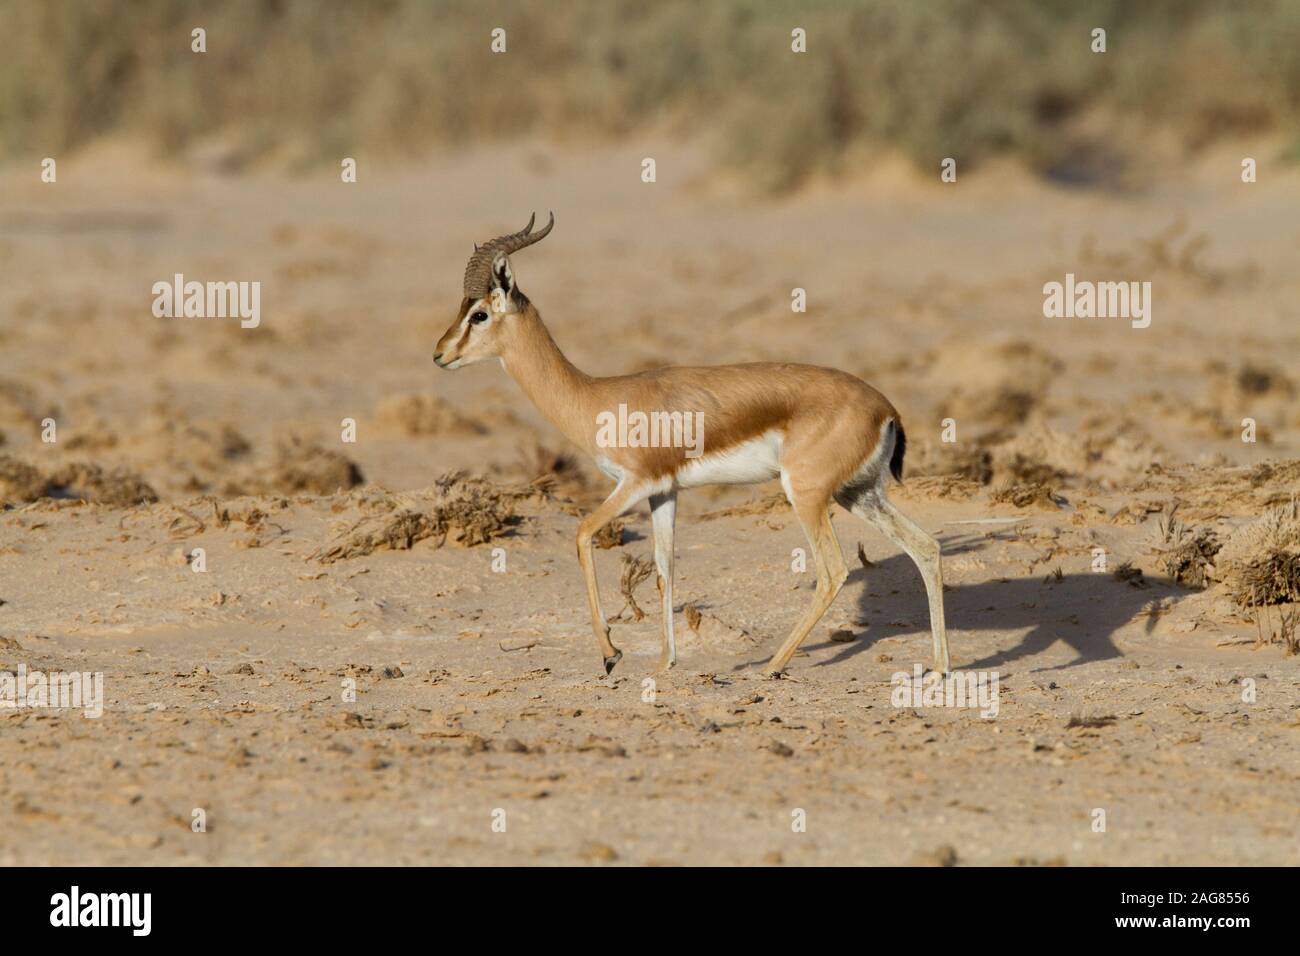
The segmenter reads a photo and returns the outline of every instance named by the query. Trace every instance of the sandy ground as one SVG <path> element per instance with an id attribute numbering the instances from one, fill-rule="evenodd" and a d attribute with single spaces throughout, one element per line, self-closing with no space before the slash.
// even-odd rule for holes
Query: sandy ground
<path id="1" fill-rule="evenodd" d="M 57 186 L 10 169 L 0 204 L 0 492 L 0 667 L 104 673 L 104 715 L 34 707 L 0 714 L 0 863 L 641 863 L 1296 864 L 1300 775 L 1300 666 L 1216 585 L 1201 590 L 1172 580 L 1162 555 L 1170 516 L 1221 538 L 1300 489 L 1300 416 L 1296 382 L 1300 179 L 1239 183 L 1237 158 L 1213 156 L 1139 196 L 1055 190 L 1002 168 L 944 187 L 895 168 L 777 202 L 756 202 L 711 170 L 698 151 L 637 142 L 624 147 L 501 146 L 398 171 L 362 162 L 360 182 L 170 170 L 113 147 L 61 164 Z M 863 376 L 891 396 L 909 426 L 909 477 L 895 499 L 943 542 L 953 666 L 999 673 L 1000 712 L 891 705 L 891 675 L 929 661 L 928 623 L 920 577 L 882 538 L 843 512 L 834 518 L 853 576 L 782 682 L 763 679 L 761 667 L 812 595 L 812 574 L 791 569 L 802 535 L 773 486 L 685 494 L 678 522 L 679 667 L 658 675 L 659 602 L 648 580 L 613 630 L 626 658 L 610 678 L 602 674 L 571 543 L 578 519 L 607 488 L 492 365 L 439 373 L 430 351 L 452 315 L 471 242 L 520 226 L 530 210 L 556 210 L 556 233 L 515 262 L 518 279 L 574 362 L 595 375 L 675 364 L 785 359 L 833 365 Z M 1153 282 L 1152 327 L 1111 319 L 1044 319 L 1042 285 L 1066 274 Z M 179 272 L 192 279 L 262 281 L 262 322 L 153 318 L 151 284 Z M 619 612 L 621 556 L 650 556 L 650 522 L 639 512 L 598 559 L 607 612 Z M 657 156 L 659 182 L 640 182 L 641 156 Z M 808 290 L 807 314 L 790 312 L 791 288 Z M 1240 441 L 1244 417 L 1257 420 L 1258 442 Z M 340 441 L 342 419 L 356 420 L 356 443 Z M 40 441 L 45 417 L 57 422 L 57 441 Z M 1121 581 L 1113 572 L 1127 561 L 1143 576 Z M 950 416 L 959 441 L 939 441 Z"/>

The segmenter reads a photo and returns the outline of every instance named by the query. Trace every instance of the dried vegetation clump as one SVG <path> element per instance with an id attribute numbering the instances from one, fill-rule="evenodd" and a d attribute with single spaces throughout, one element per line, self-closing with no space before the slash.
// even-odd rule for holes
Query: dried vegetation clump
<path id="1" fill-rule="evenodd" d="M 1168 515 L 1160 518 L 1157 526 L 1159 541 L 1156 548 L 1164 571 L 1177 583 L 1190 588 L 1202 589 L 1208 586 L 1213 575 L 1215 557 L 1223 546 L 1212 529 L 1194 528 L 1185 525 L 1176 515 L 1178 506 L 1174 505 Z"/>
<path id="2" fill-rule="evenodd" d="M 1300 602 L 1300 507 L 1296 498 L 1287 503 L 1271 509 L 1255 521 L 1239 529 L 1231 535 L 1217 554 L 1215 563 L 1216 575 L 1238 606 L 1244 609 Z"/>
<path id="3" fill-rule="evenodd" d="M 1148 586 L 1145 580 L 1143 571 L 1139 568 L 1133 566 L 1131 562 L 1125 561 L 1115 568 L 1113 575 L 1114 579 L 1135 588 L 1144 588 Z"/>
<path id="4" fill-rule="evenodd" d="M 438 479 L 430 489 L 408 494 L 379 493 L 368 496 L 361 503 L 369 513 L 358 519 L 335 526 L 331 542 L 309 555 L 309 559 L 325 564 L 371 554 L 380 550 L 409 550 L 418 542 L 432 538 L 438 548 L 450 542 L 465 547 L 484 543 L 504 534 L 519 521 L 515 513 L 516 502 L 533 494 L 532 488 L 508 489 L 482 479 L 452 473 Z"/>
<path id="5" fill-rule="evenodd" d="M 1055 510 L 1059 507 L 1057 495 L 1051 486 L 1043 482 L 1012 482 L 995 489 L 990 495 L 990 500 L 994 503 L 1010 504 L 1018 508 L 1036 507 Z"/>
<path id="6" fill-rule="evenodd" d="M 633 621 L 639 621 L 645 618 L 645 613 L 638 604 L 635 597 L 635 589 L 657 572 L 653 560 L 635 557 L 625 553 L 622 557 L 623 565 L 620 580 L 620 592 L 624 599 L 624 606 L 614 619 L 622 619 L 624 612 L 630 612 Z"/>
<path id="7" fill-rule="evenodd" d="M 1104 83 L 1076 40 L 1094 25 L 1093 4 L 1006 0 L 995 3 L 825 3 L 802 5 L 800 26 L 818 40 L 816 56 L 756 57 L 780 33 L 789 38 L 788 5 L 752 0 L 702 4 L 681 0 L 650 4 L 574 0 L 519 14 L 529 41 L 475 77 L 475 110 L 464 109 L 463 83 L 474 62 L 458 39 L 479 26 L 479 4 L 392 0 L 379 4 L 339 4 L 337 13 L 302 32 L 283 28 L 316 9 L 308 0 L 231 4 L 224 14 L 225 33 L 247 38 L 243 57 L 212 55 L 202 96 L 186 85 L 192 73 L 185 45 L 138 57 L 142 37 L 165 36 L 187 5 L 170 0 L 134 0 L 126 29 L 112 4 L 79 4 L 77 15 L 54 16 L 46 4 L 8 4 L 0 45 L 0 146 L 15 152 L 36 141 L 70 150 L 106 136 L 122 136 L 236 171 L 260 160 L 327 162 L 340 137 L 413 152 L 449 144 L 538 134 L 621 136 L 643 115 L 668 116 L 715 129 L 724 156 L 756 186 L 777 192 L 860 167 L 859 157 L 879 152 L 909 156 L 922 170 L 958 134 L 966 164 L 1008 154 L 1055 181 L 1119 188 L 1155 175 L 1147 136 L 1142 147 L 1114 135 L 1108 117 L 1156 118 L 1169 139 L 1195 151 L 1248 131 L 1273 130 L 1291 142 L 1300 120 L 1293 79 L 1300 74 L 1292 3 L 1231 4 L 1184 0 L 1172 18 L 1165 3 L 1106 4 L 1127 51 L 1106 64 Z M 1220 274 L 1203 260 L 1203 236 L 1178 246 L 1167 232 L 1131 261 L 1216 285 Z M 350 263 L 313 257 L 286 269 L 289 276 L 348 275 Z M 29 94 L 23 80 L 51 68 L 62 95 L 53 102 Z M 284 83 L 284 63 L 311 62 L 313 83 Z M 213 128 L 223 129 L 223 148 L 210 146 Z M 186 110 L 202 104 L 202 123 Z"/>
<path id="8" fill-rule="evenodd" d="M 592 538 L 593 545 L 598 548 L 606 550 L 621 546 L 624 542 L 624 533 L 626 526 L 626 521 L 622 519 L 614 519 L 600 528 Z"/>

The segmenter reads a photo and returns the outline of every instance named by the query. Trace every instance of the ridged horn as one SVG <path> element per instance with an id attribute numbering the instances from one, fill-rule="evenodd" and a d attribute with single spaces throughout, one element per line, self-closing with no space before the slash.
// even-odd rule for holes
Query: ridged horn
<path id="1" fill-rule="evenodd" d="M 551 212 L 548 224 L 536 233 L 531 232 L 536 218 L 534 213 L 523 230 L 496 238 L 476 247 L 466 267 L 464 278 L 464 293 L 467 298 L 480 298 L 487 295 L 491 288 L 491 266 L 497 253 L 502 252 L 509 255 L 537 242 L 546 237 L 554 226 L 554 216 Z"/>

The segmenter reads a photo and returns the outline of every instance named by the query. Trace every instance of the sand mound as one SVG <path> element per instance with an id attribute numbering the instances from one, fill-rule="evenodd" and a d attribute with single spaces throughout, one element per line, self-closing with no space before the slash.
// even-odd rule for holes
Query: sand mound
<path id="1" fill-rule="evenodd" d="M 300 494 L 329 495 L 348 490 L 363 484 L 365 480 L 358 465 L 341 453 L 316 444 L 295 439 L 279 446 L 276 461 L 260 469 L 244 482 L 239 483 L 233 493 L 247 495 L 270 494 Z"/>
<path id="2" fill-rule="evenodd" d="M 546 445 L 533 436 L 531 440 L 520 444 L 514 470 L 526 480 L 550 494 L 566 498 L 582 500 L 591 497 L 592 491 L 591 483 L 578 458 L 569 452 L 556 450 Z"/>
<path id="3" fill-rule="evenodd" d="M 30 502 L 44 495 L 48 483 L 38 469 L 10 455 L 0 455 L 0 507 Z"/>
<path id="4" fill-rule="evenodd" d="M 986 434 L 969 442 L 947 444 L 917 441 L 915 458 L 909 455 L 906 472 L 920 476 L 953 476 L 981 484 L 1056 485 L 1064 479 L 1083 474 L 1093 454 L 1077 438 L 1042 425 L 1033 425 L 1009 435 L 1009 429 Z"/>
<path id="5" fill-rule="evenodd" d="M 1280 368 L 1270 363 L 1248 360 L 1232 366 L 1218 358 L 1205 363 L 1202 374 L 1205 380 L 1204 397 L 1207 405 L 1214 408 L 1233 407 L 1252 403 L 1289 400 L 1295 397 L 1297 390 L 1296 383 Z"/>
<path id="6" fill-rule="evenodd" d="M 226 472 L 236 463 L 247 457 L 252 449 L 251 443 L 230 423 L 197 424 L 169 415 L 159 415 L 154 418 L 146 435 L 137 442 L 137 452 L 163 460 L 170 471 L 186 475 L 186 487 L 196 490 L 207 488 L 213 478 Z"/>
<path id="7" fill-rule="evenodd" d="M 117 467 L 110 471 L 94 463 L 74 463 L 60 468 L 49 476 L 46 492 L 49 497 L 73 498 L 118 507 L 129 507 L 143 503 L 153 503 L 159 500 L 157 492 L 137 474 L 124 467 Z"/>
<path id="8" fill-rule="evenodd" d="M 1153 462 L 1138 481 L 1129 486 L 1132 492 L 1151 493 L 1179 499 L 1181 513 L 1190 519 L 1214 518 L 1233 514 L 1256 515 L 1300 497 L 1300 460 L 1293 459 L 1277 462 L 1265 462 L 1248 469 L 1220 464 L 1163 466 Z"/>
<path id="9" fill-rule="evenodd" d="M 1078 436 L 1064 433 L 1042 425 L 1036 425 L 1020 431 L 1008 440 L 991 448 L 994 478 L 1029 483 L 1055 483 L 1066 477 L 1081 475 L 1087 470 L 1092 455 L 1085 441 Z"/>
<path id="10" fill-rule="evenodd" d="M 1233 382 L 1240 393 L 1245 396 L 1273 395 L 1282 398 L 1292 398 L 1296 392 L 1295 383 L 1282 371 L 1274 366 L 1262 365 L 1246 362 L 1238 368 L 1233 376 Z"/>
<path id="11" fill-rule="evenodd" d="M 514 514 L 514 502 L 527 492 L 503 489 L 485 480 L 450 474 L 439 479 L 431 489 L 414 494 L 388 495 L 368 498 L 364 504 L 376 512 L 349 523 L 342 523 L 334 528 L 332 541 L 308 557 L 325 564 L 371 554 L 380 550 L 408 550 L 421 540 L 435 539 L 437 548 L 451 542 L 467 547 L 483 543 L 503 534 L 518 521 Z"/>
<path id="12" fill-rule="evenodd" d="M 1300 458 L 1276 462 L 1264 462 L 1252 468 L 1248 476 L 1251 488 L 1258 488 L 1268 485 L 1277 486 L 1279 490 L 1289 489 L 1294 492 L 1300 492 Z"/>
<path id="13" fill-rule="evenodd" d="M 1056 429 L 1036 420 L 1018 429 L 1003 427 L 949 444 L 910 438 L 906 474 L 921 476 L 952 476 L 985 485 L 1018 484 L 1045 484 L 1053 486 L 1102 478 L 1127 480 L 1144 473 L 1159 449 L 1148 436 L 1126 423 L 1102 429 L 1095 421 L 1071 432 Z"/>
<path id="14" fill-rule="evenodd" d="M 1239 606 L 1246 608 L 1300 601 L 1300 507 L 1294 498 L 1288 503 L 1272 509 L 1254 522 L 1239 529 L 1229 538 L 1216 558 L 1216 575 Z"/>
<path id="15" fill-rule="evenodd" d="M 136 473 L 122 467 L 109 470 L 95 463 L 79 462 L 63 466 L 49 474 L 43 474 L 36 468 L 10 456 L 0 456 L 0 504 L 16 504 L 30 502 L 45 497 L 80 500 L 117 507 L 129 507 L 143 503 L 152 503 L 160 500 L 153 488 Z"/>
<path id="16" fill-rule="evenodd" d="M 376 405 L 374 413 L 376 424 L 381 432 L 410 437 L 418 437 L 443 434 L 474 435 L 484 434 L 487 430 L 482 424 L 463 415 L 443 399 L 430 394 L 408 394 L 387 398 Z"/>
<path id="17" fill-rule="evenodd" d="M 1062 366 L 1060 361 L 1027 340 L 1015 339 L 996 344 L 949 342 L 939 349 L 927 376 L 939 387 L 957 381 L 940 403 L 941 416 L 954 418 L 967 437 L 973 437 L 1023 423 L 1039 405 Z"/>
<path id="18" fill-rule="evenodd" d="M 81 452 L 117 446 L 119 456 L 145 464 L 162 483 L 156 486 L 166 492 L 219 492 L 225 496 L 291 495 L 296 494 L 329 495 L 354 488 L 366 480 L 357 464 L 340 452 L 297 438 L 279 444 L 271 461 L 252 463 L 252 444 L 231 423 L 194 423 L 177 416 L 158 414 L 142 429 L 121 439 L 105 427 L 87 428 L 71 434 L 61 446 Z M 160 500 L 156 488 L 127 467 L 108 468 L 91 462 L 72 462 L 47 474 L 11 456 L 0 463 L 0 500 L 19 503 L 43 497 L 74 498 L 122 507 Z"/>
<path id="19" fill-rule="evenodd" d="M 905 477 L 942 476 L 958 477 L 983 485 L 993 481 L 993 461 L 991 452 L 986 448 L 963 444 L 948 444 L 923 440 L 913 440 L 909 434 L 909 444 L 905 467 Z"/>
<path id="20" fill-rule="evenodd" d="M 42 404 L 33 388 L 25 383 L 9 380 L 0 380 L 0 426 L 25 426 L 35 429 L 43 418 L 56 416 L 56 408 Z"/>

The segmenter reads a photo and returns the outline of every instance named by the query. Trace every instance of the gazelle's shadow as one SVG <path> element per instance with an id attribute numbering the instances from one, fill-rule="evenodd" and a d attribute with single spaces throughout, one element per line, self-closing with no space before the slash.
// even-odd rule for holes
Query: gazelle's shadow
<path id="1" fill-rule="evenodd" d="M 1062 642 L 1074 652 L 1071 661 L 1039 669 L 1056 670 L 1123 656 L 1113 641 L 1113 633 L 1159 601 L 1177 601 L 1182 593 L 1161 584 L 1139 589 L 1118 581 L 1111 574 L 1081 573 L 1054 578 L 1044 566 L 1040 573 L 1024 577 L 945 587 L 945 607 L 952 667 L 956 670 L 989 670 L 1036 655 Z M 897 554 L 851 572 L 845 588 L 866 583 L 858 598 L 856 620 L 872 620 L 865 634 L 855 627 L 856 639 L 850 643 L 804 643 L 807 651 L 837 648 L 838 652 L 811 666 L 830 667 L 871 649 L 881 638 L 921 635 L 925 651 L 917 660 L 930 660 L 930 630 L 928 605 L 921 576 L 907 555 Z M 961 645 L 961 635 L 981 631 L 1024 631 L 1015 644 L 973 660 Z M 977 543 L 964 544 L 948 538 L 942 542 L 945 557 L 978 548 Z M 764 659 L 739 665 L 738 669 L 764 663 Z M 1149 632 L 1156 620 L 1153 613 L 1146 625 Z"/>

